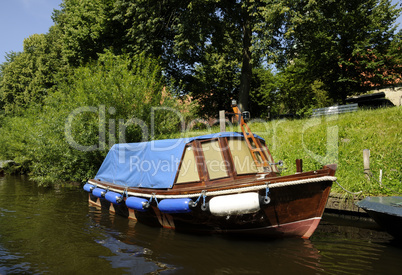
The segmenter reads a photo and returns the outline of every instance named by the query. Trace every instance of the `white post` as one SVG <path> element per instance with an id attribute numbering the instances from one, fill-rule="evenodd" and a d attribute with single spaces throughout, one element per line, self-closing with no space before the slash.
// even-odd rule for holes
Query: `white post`
<path id="1" fill-rule="evenodd" d="M 370 150 L 368 149 L 364 149 L 363 152 L 363 160 L 364 168 L 364 172 L 368 178 L 370 174 Z"/>
<path id="2" fill-rule="evenodd" d="M 381 189 L 382 187 L 382 169 L 380 169 L 379 182 Z"/>
<path id="3" fill-rule="evenodd" d="M 220 110 L 219 113 L 220 130 L 220 132 L 225 132 L 226 130 L 225 112 L 225 110 Z"/>

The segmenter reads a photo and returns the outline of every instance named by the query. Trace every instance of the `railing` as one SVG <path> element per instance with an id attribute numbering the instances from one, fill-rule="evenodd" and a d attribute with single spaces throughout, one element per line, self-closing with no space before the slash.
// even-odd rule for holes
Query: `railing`
<path id="1" fill-rule="evenodd" d="M 358 105 L 356 102 L 355 104 L 351 104 L 345 105 L 334 106 L 323 108 L 313 109 L 313 112 L 312 117 L 324 116 L 329 115 L 339 114 L 344 113 L 357 111 L 358 109 Z"/>

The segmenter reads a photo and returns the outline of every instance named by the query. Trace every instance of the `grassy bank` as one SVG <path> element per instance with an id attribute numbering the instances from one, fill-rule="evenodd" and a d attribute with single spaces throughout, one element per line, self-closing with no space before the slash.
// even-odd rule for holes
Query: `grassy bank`
<path id="1" fill-rule="evenodd" d="M 304 171 L 319 169 L 326 164 L 336 163 L 338 167 L 337 173 L 338 181 L 343 187 L 351 192 L 357 192 L 362 191 L 361 196 L 374 195 L 395 195 L 402 194 L 402 174 L 401 170 L 402 156 L 402 107 L 373 110 L 365 110 L 341 115 L 297 120 L 251 121 L 249 125 L 253 132 L 264 138 L 273 156 L 275 161 L 284 160 L 284 174 L 292 174 L 296 172 L 295 159 L 303 159 L 303 165 Z M 0 160 L 13 159 L 21 168 L 21 172 L 28 171 L 32 179 L 37 180 L 39 184 L 55 184 L 59 182 L 82 182 L 94 176 L 107 152 L 107 148 L 102 151 L 88 151 L 75 149 L 66 142 L 64 129 L 66 114 L 56 112 L 48 113 L 32 120 L 28 117 L 10 118 L 0 128 Z M 194 131 L 178 134 L 161 134 L 156 138 L 176 138 L 180 136 L 193 136 L 210 133 L 219 132 L 219 126 L 211 129 Z M 368 179 L 363 170 L 363 149 L 369 149 L 371 154 L 370 163 L 372 178 Z M 99 127 L 94 126 L 89 133 L 88 127 L 78 133 L 84 134 L 96 140 Z M 335 183 L 333 191 L 349 195 Z M 241 131 L 238 127 L 227 127 L 227 131 Z M 382 168 L 382 186 L 377 182 Z M 91 120 L 95 126 L 98 119 L 95 115 Z M 94 144 L 93 139 L 86 139 L 90 141 L 79 144 Z M 89 105 L 96 106 L 96 102 Z"/>
<path id="2" fill-rule="evenodd" d="M 265 139 L 275 160 L 283 160 L 285 169 L 284 174 L 291 174 L 296 172 L 295 162 L 297 158 L 303 159 L 303 171 L 319 169 L 325 164 L 336 163 L 338 167 L 337 173 L 338 181 L 344 188 L 351 192 L 357 192 L 362 191 L 361 196 L 372 195 L 396 195 L 402 192 L 402 174 L 401 170 L 402 156 L 402 106 L 384 109 L 372 110 L 361 110 L 357 112 L 319 118 L 313 118 L 298 120 L 278 120 L 267 122 L 253 122 L 249 123 L 251 130 Z M 363 149 L 370 149 L 370 166 L 372 174 L 371 179 L 367 179 L 363 169 Z M 334 192 L 345 193 L 338 185 L 334 184 Z M 377 180 L 379 179 L 380 169 L 382 169 L 382 188 Z M 204 133 L 201 131 L 188 132 L 190 136 Z M 237 126 L 226 130 L 240 131 Z M 212 128 L 211 132 L 218 132 L 219 128 Z"/>

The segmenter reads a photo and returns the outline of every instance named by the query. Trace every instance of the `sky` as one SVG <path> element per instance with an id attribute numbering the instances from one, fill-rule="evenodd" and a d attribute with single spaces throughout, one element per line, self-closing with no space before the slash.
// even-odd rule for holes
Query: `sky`
<path id="1" fill-rule="evenodd" d="M 60 9 L 59 5 L 62 3 L 62 0 L 0 0 L 0 63 L 4 63 L 6 53 L 11 51 L 20 52 L 23 50 L 23 41 L 31 35 L 36 34 L 47 33 L 50 27 L 54 24 L 51 18 L 54 9 Z M 402 28 L 402 16 L 400 16 L 396 22 L 400 24 L 399 29 Z M 393 4 L 401 3 L 401 0 L 392 0 Z"/>
<path id="2" fill-rule="evenodd" d="M 62 3 L 62 0 L 0 0 L 0 63 L 4 63 L 6 53 L 11 51 L 20 52 L 23 50 L 23 40 L 34 34 L 47 33 L 50 27 L 54 24 L 51 18 L 54 9 L 60 9 L 59 5 Z"/>

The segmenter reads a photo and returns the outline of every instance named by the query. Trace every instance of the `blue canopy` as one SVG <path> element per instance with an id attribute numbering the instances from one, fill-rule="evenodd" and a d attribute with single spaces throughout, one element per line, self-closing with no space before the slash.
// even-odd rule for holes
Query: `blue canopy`
<path id="1" fill-rule="evenodd" d="M 96 175 L 95 179 L 129 187 L 139 187 L 161 189 L 172 188 L 184 149 L 185 145 L 194 140 L 208 139 L 222 137 L 243 137 L 243 134 L 234 132 L 223 132 L 190 138 L 170 139 L 136 143 L 116 144 L 111 148 Z"/>

